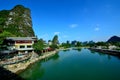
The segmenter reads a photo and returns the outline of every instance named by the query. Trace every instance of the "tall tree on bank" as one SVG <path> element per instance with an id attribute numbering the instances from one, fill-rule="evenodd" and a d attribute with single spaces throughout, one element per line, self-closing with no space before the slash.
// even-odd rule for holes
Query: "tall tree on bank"
<path id="1" fill-rule="evenodd" d="M 53 45 L 57 45 L 59 43 L 58 39 L 58 35 L 55 35 L 53 38 L 52 43 Z"/>
<path id="2" fill-rule="evenodd" d="M 59 43 L 58 39 L 58 35 L 55 35 L 52 40 L 52 45 L 50 47 L 54 49 L 58 48 L 58 43 Z"/>
<path id="3" fill-rule="evenodd" d="M 33 46 L 34 50 L 37 51 L 41 51 L 42 53 L 42 50 L 46 47 L 45 42 L 43 39 L 39 39 Z"/>
<path id="4" fill-rule="evenodd" d="M 66 48 L 70 48 L 71 46 L 70 41 L 66 41 L 66 43 L 62 43 L 61 46 L 62 47 Z"/>
<path id="5" fill-rule="evenodd" d="M 76 45 L 74 46 L 79 47 L 81 47 L 81 45 L 82 47 L 81 42 L 77 41 Z"/>

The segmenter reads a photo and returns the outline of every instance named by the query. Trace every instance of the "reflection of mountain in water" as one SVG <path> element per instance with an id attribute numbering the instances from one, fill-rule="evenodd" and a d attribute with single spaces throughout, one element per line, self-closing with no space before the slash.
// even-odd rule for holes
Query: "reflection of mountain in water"
<path id="1" fill-rule="evenodd" d="M 22 77 L 28 80 L 32 78 L 33 74 L 34 75 L 36 79 L 35 80 L 42 78 L 42 76 L 43 76 L 45 72 L 44 68 L 41 67 L 41 63 L 39 62 L 38 62 L 34 64 L 29 67 L 29 68 L 25 70 L 26 71 L 21 73 L 23 74 L 20 74 Z M 27 74 L 27 75 L 26 76 L 26 74 Z"/>

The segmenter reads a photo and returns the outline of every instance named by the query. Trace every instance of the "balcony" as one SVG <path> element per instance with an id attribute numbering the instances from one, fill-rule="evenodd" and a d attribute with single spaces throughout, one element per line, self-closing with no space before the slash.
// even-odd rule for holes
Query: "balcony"
<path id="1" fill-rule="evenodd" d="M 22 51 L 27 50 L 33 50 L 33 48 L 19 48 L 16 50 L 24 50 Z"/>

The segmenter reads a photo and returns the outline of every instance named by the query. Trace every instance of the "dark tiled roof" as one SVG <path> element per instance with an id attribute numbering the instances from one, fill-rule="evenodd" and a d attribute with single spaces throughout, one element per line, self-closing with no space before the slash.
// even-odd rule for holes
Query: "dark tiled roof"
<path id="1" fill-rule="evenodd" d="M 14 41 L 19 40 L 32 40 L 33 41 L 37 39 L 36 37 L 8 37 L 5 39 L 10 40 L 16 40 Z"/>

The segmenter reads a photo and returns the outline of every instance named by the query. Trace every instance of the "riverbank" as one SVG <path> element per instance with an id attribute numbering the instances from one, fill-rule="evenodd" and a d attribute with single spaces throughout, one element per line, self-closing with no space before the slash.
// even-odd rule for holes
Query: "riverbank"
<path id="1" fill-rule="evenodd" d="M 90 48 L 87 49 L 98 52 L 101 52 L 106 54 L 110 54 L 111 55 L 120 57 L 120 51 L 116 50 L 103 49 Z"/>
<path id="2" fill-rule="evenodd" d="M 29 60 L 22 62 L 14 64 L 9 65 L 5 65 L 4 68 L 12 72 L 17 74 L 29 67 L 29 66 L 39 60 L 41 60 L 51 56 L 55 55 L 57 51 L 50 51 L 52 52 L 47 52 L 45 53 L 41 56 L 35 58 L 31 57 Z"/>

